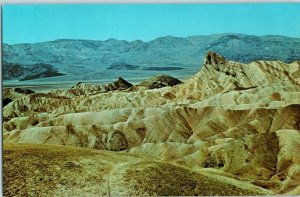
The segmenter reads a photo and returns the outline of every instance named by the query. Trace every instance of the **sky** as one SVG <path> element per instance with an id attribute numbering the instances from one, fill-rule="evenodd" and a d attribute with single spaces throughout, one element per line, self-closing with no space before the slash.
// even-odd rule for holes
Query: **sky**
<path id="1" fill-rule="evenodd" d="M 158 37 L 170 35 L 170 36 L 185 37 L 195 35 L 205 35 L 223 33 L 241 33 L 253 35 L 282 35 L 294 37 L 300 37 L 300 3 L 289 3 L 285 4 L 281 3 L 266 3 L 246 4 L 241 4 L 135 4 L 74 4 L 70 5 L 62 4 L 25 5 L 7 4 L 2 7 L 2 12 L 3 42 L 8 44 L 27 43 L 33 43 L 61 39 L 76 39 L 105 40 L 112 38 L 130 41 L 139 39 L 145 41 L 153 40 Z"/>

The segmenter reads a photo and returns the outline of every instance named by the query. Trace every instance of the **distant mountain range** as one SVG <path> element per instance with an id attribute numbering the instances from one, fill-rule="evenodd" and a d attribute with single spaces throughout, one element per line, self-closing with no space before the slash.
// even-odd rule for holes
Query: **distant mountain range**
<path id="1" fill-rule="evenodd" d="M 146 42 L 139 40 L 129 42 L 123 40 L 109 39 L 105 41 L 62 39 L 53 41 L 30 44 L 15 44 L 13 45 L 3 44 L 3 61 L 8 62 L 2 66 L 4 67 L 11 64 L 17 64 L 27 66 L 38 64 L 48 64 L 52 66 L 60 73 L 71 75 L 80 75 L 94 72 L 98 70 L 120 68 L 128 70 L 141 70 L 148 71 L 190 68 L 198 69 L 207 51 L 211 50 L 223 55 L 232 60 L 247 63 L 256 60 L 279 60 L 289 63 L 300 59 L 300 38 L 296 38 L 281 36 L 258 36 L 239 34 L 214 34 L 216 35 L 198 36 L 192 36 L 184 38 L 168 36 L 164 37 L 160 37 L 154 40 Z M 4 75 L 10 75 L 5 71 L 10 69 L 4 69 Z M 14 78 L 12 73 L 10 79 Z"/>

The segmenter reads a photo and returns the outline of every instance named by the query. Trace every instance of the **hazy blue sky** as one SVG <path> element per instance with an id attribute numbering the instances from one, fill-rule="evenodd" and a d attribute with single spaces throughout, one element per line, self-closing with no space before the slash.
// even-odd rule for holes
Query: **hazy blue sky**
<path id="1" fill-rule="evenodd" d="M 274 34 L 300 37 L 300 4 L 261 4 L 196 4 L 184 5 L 180 4 L 174 5 L 169 4 L 161 5 L 150 4 L 146 5 L 60 5 L 4 5 L 2 10 L 3 12 L 3 38 L 4 42 L 9 44 L 29 42 L 29 43 L 53 40 L 63 38 L 82 39 L 105 40 L 109 38 L 123 39 L 128 41 L 139 39 L 146 41 L 162 36 L 170 35 L 184 37 L 192 35 L 203 35 L 230 32 L 260 35 Z"/>

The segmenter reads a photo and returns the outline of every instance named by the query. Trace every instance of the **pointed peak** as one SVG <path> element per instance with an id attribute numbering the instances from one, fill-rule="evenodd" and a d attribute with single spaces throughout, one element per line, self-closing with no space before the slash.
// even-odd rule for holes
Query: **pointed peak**
<path id="1" fill-rule="evenodd" d="M 128 83 L 126 80 L 121 77 L 119 77 L 117 81 L 123 82 L 124 83 Z"/>
<path id="2" fill-rule="evenodd" d="M 119 88 L 119 87 L 127 89 L 128 88 L 132 86 L 133 86 L 133 85 L 121 77 L 119 77 L 118 80 L 112 83 L 113 84 L 117 87 Z"/>
<path id="3" fill-rule="evenodd" d="M 224 64 L 227 63 L 227 60 L 222 56 L 212 51 L 208 51 L 205 57 L 205 64 L 208 65 Z"/>

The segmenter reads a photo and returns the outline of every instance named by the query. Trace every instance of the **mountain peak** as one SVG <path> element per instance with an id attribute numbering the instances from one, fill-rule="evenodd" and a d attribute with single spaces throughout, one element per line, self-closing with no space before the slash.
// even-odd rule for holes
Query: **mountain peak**
<path id="1" fill-rule="evenodd" d="M 119 77 L 117 81 L 113 82 L 113 83 L 116 87 L 121 88 L 127 89 L 131 87 L 132 85 L 133 87 L 133 85 L 121 77 Z"/>
<path id="2" fill-rule="evenodd" d="M 227 63 L 227 60 L 222 56 L 212 51 L 208 51 L 205 57 L 205 64 L 210 65 L 223 64 Z"/>
<path id="3" fill-rule="evenodd" d="M 154 89 L 163 87 L 168 86 L 172 86 L 183 83 L 181 81 L 171 76 L 162 74 L 163 75 L 158 75 L 147 80 L 146 80 L 139 84 L 140 86 L 144 86 L 148 88 L 149 89 Z"/>

